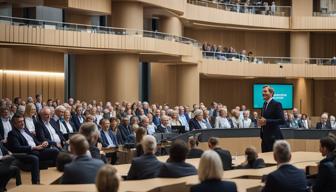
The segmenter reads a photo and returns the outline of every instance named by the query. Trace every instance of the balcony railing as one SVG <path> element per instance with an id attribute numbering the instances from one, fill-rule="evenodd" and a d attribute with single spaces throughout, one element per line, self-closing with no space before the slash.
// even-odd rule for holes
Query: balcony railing
<path id="1" fill-rule="evenodd" d="M 46 29 L 64 30 L 69 31 L 74 31 L 92 33 L 106 34 L 121 35 L 130 35 L 146 37 L 164 40 L 172 41 L 187 44 L 191 44 L 199 47 L 198 41 L 190 38 L 177 36 L 165 33 L 135 29 L 118 28 L 114 27 L 108 27 L 92 25 L 88 25 L 72 23 L 69 23 L 53 21 L 40 20 L 23 18 L 3 16 L 0 16 L 0 22 L 6 23 L 10 23 L 12 25 L 23 26 L 38 27 Z"/>
<path id="2" fill-rule="evenodd" d="M 307 64 L 328 65 L 336 65 L 336 57 L 332 58 L 304 58 L 282 57 L 275 57 L 253 56 L 248 56 L 243 54 L 235 53 L 211 52 L 213 51 L 203 51 L 203 58 L 227 61 L 232 61 L 245 62 L 257 64 Z"/>
<path id="3" fill-rule="evenodd" d="M 188 3 L 196 5 L 214 8 L 220 9 L 233 12 L 251 14 L 267 15 L 280 16 L 284 16 L 289 17 L 291 14 L 291 6 L 278 6 L 273 4 L 269 5 L 263 5 L 261 1 L 257 3 L 255 4 L 257 5 L 238 4 L 240 3 L 234 4 L 230 4 L 230 0 L 188 0 Z"/>

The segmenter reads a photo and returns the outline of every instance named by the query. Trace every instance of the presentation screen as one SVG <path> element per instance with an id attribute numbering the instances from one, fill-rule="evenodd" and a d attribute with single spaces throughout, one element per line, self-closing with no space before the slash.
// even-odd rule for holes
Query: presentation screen
<path id="1" fill-rule="evenodd" d="M 271 86 L 274 90 L 275 93 L 273 98 L 277 101 L 282 103 L 283 110 L 284 109 L 292 109 L 293 107 L 293 85 L 291 84 L 254 84 L 253 87 L 253 108 L 257 109 L 261 109 L 263 106 L 264 101 L 262 96 L 262 92 L 263 86 L 267 85 Z"/>

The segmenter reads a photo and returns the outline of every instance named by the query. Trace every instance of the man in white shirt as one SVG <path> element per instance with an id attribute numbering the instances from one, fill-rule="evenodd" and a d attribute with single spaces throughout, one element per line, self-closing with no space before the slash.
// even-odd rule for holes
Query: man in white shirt
<path id="1" fill-rule="evenodd" d="M 249 117 L 249 111 L 244 111 L 243 113 L 243 117 L 244 118 L 240 119 L 239 124 L 239 128 L 251 128 L 253 126 L 252 123 L 251 119 Z"/>
<path id="2" fill-rule="evenodd" d="M 154 124 L 150 125 L 149 124 L 149 118 L 145 116 L 141 118 L 141 127 L 142 125 L 145 129 L 146 127 L 147 133 L 148 135 L 152 135 L 156 132 L 155 127 L 155 125 Z"/>
<path id="3" fill-rule="evenodd" d="M 183 106 L 180 106 L 179 109 L 179 119 L 183 126 L 185 126 L 185 130 L 188 131 L 189 131 L 189 125 L 187 117 L 185 115 L 185 111 Z"/>
<path id="4" fill-rule="evenodd" d="M 10 111 L 8 107 L 4 106 L 0 107 L 0 113 L 1 117 L 0 126 L 0 141 L 4 143 L 8 142 L 7 141 L 8 134 L 12 129 L 12 127 L 10 121 Z"/>

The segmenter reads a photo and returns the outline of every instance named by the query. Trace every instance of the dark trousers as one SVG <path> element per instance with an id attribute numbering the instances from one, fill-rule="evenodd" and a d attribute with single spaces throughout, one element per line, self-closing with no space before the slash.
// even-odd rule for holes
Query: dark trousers
<path id="1" fill-rule="evenodd" d="M 267 152 L 271 152 L 273 151 L 273 147 L 275 140 L 270 140 L 262 139 L 261 145 L 262 153 Z"/>
<path id="2" fill-rule="evenodd" d="M 0 192 L 5 191 L 6 187 L 6 186 L 8 182 L 11 178 L 16 178 L 16 185 L 21 185 L 21 180 L 20 169 L 16 166 L 11 163 L 7 163 L 0 161 Z"/>
<path id="3" fill-rule="evenodd" d="M 117 153 L 115 152 L 111 152 L 113 153 L 108 153 L 106 154 L 106 158 L 111 158 L 111 164 L 114 165 L 116 164 L 118 158 L 117 157 Z"/>

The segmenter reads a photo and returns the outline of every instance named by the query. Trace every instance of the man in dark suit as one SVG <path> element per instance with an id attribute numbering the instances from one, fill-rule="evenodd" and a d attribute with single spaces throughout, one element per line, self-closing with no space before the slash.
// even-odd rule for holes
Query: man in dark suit
<path id="1" fill-rule="evenodd" d="M 37 139 L 41 142 L 47 141 L 49 144 L 54 146 L 60 149 L 62 148 L 64 143 L 65 143 L 65 140 L 62 133 L 60 132 L 59 127 L 55 127 L 55 122 L 53 126 L 50 120 L 51 118 L 51 112 L 49 108 L 48 107 L 44 107 L 40 112 L 41 120 L 42 121 L 38 122 L 36 132 Z"/>
<path id="2" fill-rule="evenodd" d="M 274 93 L 274 89 L 267 85 L 263 87 L 263 90 L 262 94 L 265 101 L 263 107 L 261 116 L 262 116 L 258 121 L 258 125 L 261 126 L 260 135 L 260 136 L 262 140 L 261 144 L 262 152 L 267 152 L 272 151 L 273 145 L 276 140 L 283 139 L 283 137 L 282 133 L 280 129 L 280 126 L 284 124 L 285 120 L 284 119 L 284 115 L 281 103 L 276 101 L 273 99 Z"/>
<path id="3" fill-rule="evenodd" d="M 76 112 L 76 113 L 72 115 L 72 122 L 74 123 L 75 127 L 75 128 L 78 132 L 81 125 L 84 121 L 84 116 L 82 114 L 82 107 L 81 105 L 77 105 L 75 110 Z"/>
<path id="4" fill-rule="evenodd" d="M 156 157 L 154 154 L 156 150 L 157 143 L 155 137 L 154 137 L 150 135 L 145 135 L 142 141 L 142 145 L 144 152 L 145 153 L 141 156 L 133 159 L 127 177 L 128 180 L 133 180 L 146 179 L 158 177 L 159 172 L 161 168 L 162 164 Z"/>
<path id="5" fill-rule="evenodd" d="M 194 114 L 194 118 L 190 119 L 189 122 L 190 131 L 194 130 L 195 129 L 205 129 L 207 128 L 205 123 L 203 121 L 203 111 L 200 109 L 196 109 L 198 110 L 195 110 Z"/>
<path id="6" fill-rule="evenodd" d="M 324 159 L 320 161 L 318 168 L 318 174 L 313 186 L 313 191 L 316 192 L 327 192 L 336 191 L 336 170 L 334 162 L 335 158 L 335 156 L 334 151 L 336 147 L 335 144 L 335 139 L 330 136 L 328 136 L 321 139 L 320 140 L 320 150 L 321 154 L 325 157 Z"/>
<path id="7" fill-rule="evenodd" d="M 110 120 L 108 119 L 101 119 L 100 121 L 100 125 L 102 129 L 101 128 L 100 133 L 101 143 L 103 148 L 116 148 L 118 147 L 118 143 L 117 138 L 113 133 L 111 128 L 110 130 Z M 111 159 L 111 164 L 115 164 L 117 160 L 117 152 L 108 152 L 110 153 L 106 153 L 106 157 L 110 157 Z"/>
<path id="8" fill-rule="evenodd" d="M 189 137 L 188 142 L 189 147 L 189 151 L 187 155 L 188 160 L 190 158 L 200 158 L 202 156 L 203 152 L 204 151 L 196 147 L 198 145 L 198 141 L 192 136 L 193 137 Z"/>
<path id="9" fill-rule="evenodd" d="M 161 123 L 157 128 L 157 132 L 160 133 L 170 133 L 172 132 L 171 128 L 169 124 L 169 117 L 165 115 L 164 114 L 161 118 Z"/>
<path id="10" fill-rule="evenodd" d="M 7 138 L 8 134 L 12 129 L 12 126 L 10 122 L 10 112 L 9 108 L 5 106 L 1 106 L 0 109 L 0 142 L 6 143 L 7 142 Z"/>
<path id="11" fill-rule="evenodd" d="M 153 117 L 153 124 L 154 122 L 155 126 L 159 126 L 161 121 L 160 119 L 162 118 L 160 118 L 161 114 L 160 115 L 161 111 L 159 109 L 155 111 L 155 115 Z"/>
<path id="12" fill-rule="evenodd" d="M 224 170 L 228 170 L 232 169 L 232 157 L 230 151 L 223 149 L 219 147 L 219 142 L 218 138 L 212 137 L 210 137 L 208 141 L 208 144 L 209 148 L 217 152 L 220 157 L 222 161 L 223 167 Z"/>
<path id="13" fill-rule="evenodd" d="M 163 164 L 160 170 L 159 177 L 168 178 L 176 178 L 188 176 L 197 174 L 197 170 L 194 166 L 190 164 L 185 162 L 186 156 L 188 152 L 188 150 L 187 146 L 185 142 L 181 140 L 176 140 L 171 146 L 170 151 L 169 158 L 166 163 Z"/>
<path id="14" fill-rule="evenodd" d="M 329 120 L 328 122 L 328 115 L 327 113 L 323 113 L 321 116 L 321 118 L 320 123 L 319 121 L 316 125 L 316 129 L 331 129 L 331 124 Z"/>
<path id="15" fill-rule="evenodd" d="M 128 116 L 127 118 L 126 116 L 122 118 L 121 121 L 120 125 L 118 126 L 118 130 L 120 133 L 122 139 L 122 143 L 125 143 L 128 137 L 131 135 L 132 131 L 129 125 L 129 121 Z"/>
<path id="16" fill-rule="evenodd" d="M 61 180 L 61 184 L 91 184 L 95 183 L 96 175 L 98 171 L 104 164 L 104 162 L 100 160 L 92 158 L 86 155 L 89 148 L 89 144 L 85 137 L 80 134 L 75 134 L 70 139 L 70 146 L 71 152 L 77 157 L 72 162 L 64 166 L 64 173 Z"/>
<path id="17" fill-rule="evenodd" d="M 290 146 L 288 142 L 284 140 L 279 140 L 275 142 L 274 147 L 273 154 L 274 152 L 274 158 L 278 165 L 278 169 L 267 175 L 265 187 L 263 188 L 262 192 L 282 192 L 286 191 L 305 192 L 307 191 L 307 182 L 306 177 L 304 171 L 297 168 L 289 163 L 291 157 L 291 153 Z"/>
<path id="18" fill-rule="evenodd" d="M 9 180 L 14 177 L 15 179 L 16 177 L 16 186 L 21 185 L 21 180 L 20 169 L 16 166 L 13 163 L 15 159 L 4 146 L 0 141 L 0 191 L 4 191 L 6 190 L 6 186 Z"/>
<path id="19" fill-rule="evenodd" d="M 54 148 L 50 148 L 50 144 L 46 141 L 41 143 L 30 133 L 28 129 L 24 127 L 24 117 L 21 115 L 15 114 L 12 119 L 13 126 L 13 130 L 8 134 L 8 147 L 11 152 L 16 153 L 20 153 L 21 155 L 15 157 L 24 164 L 30 165 L 31 172 L 32 176 L 32 183 L 37 185 L 40 181 L 40 174 L 39 176 L 40 162 L 43 161 L 50 161 L 54 166 L 59 151 Z"/>

